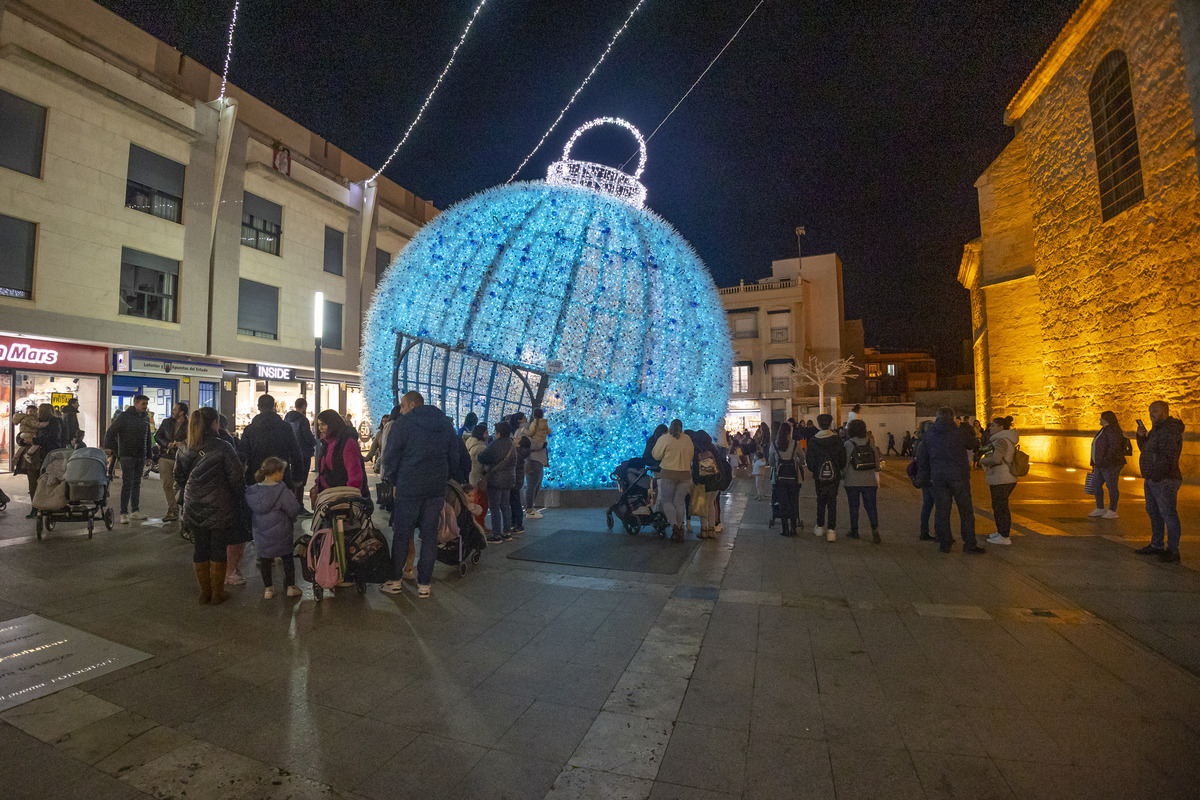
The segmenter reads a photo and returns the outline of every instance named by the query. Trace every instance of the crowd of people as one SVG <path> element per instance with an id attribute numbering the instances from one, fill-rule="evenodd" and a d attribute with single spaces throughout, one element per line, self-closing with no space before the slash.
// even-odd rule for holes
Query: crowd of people
<path id="1" fill-rule="evenodd" d="M 304 397 L 282 418 L 270 394 L 258 398 L 258 413 L 237 438 L 217 410 L 178 403 L 154 431 L 147 410 L 148 398 L 140 394 L 114 418 L 103 441 L 121 471 L 120 523 L 147 518 L 140 510 L 141 478 L 154 451 L 168 509 L 163 521 L 177 520 L 193 543 L 193 560 L 202 603 L 222 603 L 225 586 L 246 583 L 239 570 L 247 542 L 254 541 L 265 597 L 274 597 L 272 568 L 275 558 L 283 558 L 285 594 L 299 597 L 294 571 L 292 531 L 297 518 L 313 515 L 302 503 L 315 458 L 315 478 L 307 492 L 312 508 L 322 490 L 350 486 L 368 498 L 367 461 L 391 492 L 392 555 L 397 578 L 382 585 L 386 593 L 401 593 L 404 579 L 415 580 L 419 597 L 430 597 L 440 517 L 450 479 L 462 485 L 489 543 L 503 544 L 524 533 L 524 520 L 543 516 L 536 504 L 549 461 L 551 429 L 541 408 L 513 414 L 488 426 L 469 413 L 460 428 L 416 392 L 409 392 L 382 422 L 364 460 L 357 431 L 335 410 L 324 410 L 310 423 Z M 755 479 L 755 497 L 769 499 L 783 536 L 797 536 L 801 528 L 800 493 L 806 470 L 811 477 L 816 508 L 814 536 L 836 542 L 839 491 L 844 489 L 849 509 L 847 538 L 860 539 L 860 511 L 865 512 L 872 542 L 881 543 L 877 497 L 884 457 L 856 406 L 846 424 L 837 429 L 828 413 L 802 423 L 792 419 L 734 433 L 719 429 L 716 442 L 706 431 L 685 430 L 679 418 L 658 427 L 646 442 L 642 459 L 656 477 L 659 507 L 669 523 L 672 541 L 682 541 L 694 515 L 700 519 L 699 539 L 713 538 L 721 529 L 719 493 L 728 488 L 734 468 Z M 909 454 L 908 477 L 922 493 L 918 538 L 938 542 L 941 552 L 952 551 L 951 511 L 957 505 L 963 553 L 985 554 L 976 534 L 970 475 L 973 465 L 983 470 L 996 530 L 985 541 L 995 545 L 1012 545 L 1010 499 L 1029 466 L 1011 417 L 994 418 L 986 429 L 944 406 L 911 437 L 907 431 L 898 454 Z M 1181 526 L 1175 502 L 1182 480 L 1179 464 L 1184 427 L 1162 400 L 1149 406 L 1150 429 L 1138 419 L 1136 434 L 1152 542 L 1136 552 L 1177 563 Z M 1113 412 L 1103 411 L 1092 444 L 1087 490 L 1096 496 L 1091 518 L 1117 519 L 1121 474 L 1134 450 Z M 29 408 L 18 419 L 18 460 L 35 491 L 39 463 L 50 450 L 84 445 L 75 401 L 59 412 L 49 404 Z M 422 541 L 418 558 L 413 536 L 419 529 Z M 888 454 L 896 452 L 894 436 L 888 434 Z"/>

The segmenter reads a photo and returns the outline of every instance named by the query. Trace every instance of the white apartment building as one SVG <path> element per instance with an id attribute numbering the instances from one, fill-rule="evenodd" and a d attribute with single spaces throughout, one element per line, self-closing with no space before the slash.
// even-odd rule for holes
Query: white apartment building
<path id="1" fill-rule="evenodd" d="M 0 5 L 0 469 L 7 467 L 12 447 L 11 413 L 31 402 L 63 403 L 79 396 L 87 442 L 97 443 L 108 419 L 137 392 L 151 396 L 151 409 L 161 416 L 178 400 L 215 407 L 241 425 L 248 421 L 258 395 L 267 390 L 283 405 L 305 394 L 314 408 L 314 292 L 325 293 L 320 408 L 336 408 L 358 421 L 366 414 L 357 372 L 361 320 L 382 271 L 436 209 L 386 178 L 367 184 L 374 170 L 231 84 L 219 101 L 221 77 L 90 0 L 8 0 Z"/>
<path id="2" fill-rule="evenodd" d="M 846 356 L 846 333 L 848 324 L 844 315 L 841 261 L 835 253 L 820 255 L 773 261 L 771 277 L 718 290 L 728 315 L 735 356 L 732 385 L 733 389 L 726 425 L 730 431 L 753 430 L 761 421 L 770 424 L 792 417 L 815 416 L 818 399 L 816 386 L 796 386 L 792 379 L 792 367 L 813 357 L 826 363 Z M 826 399 L 842 397 L 843 387 L 826 387 Z"/>

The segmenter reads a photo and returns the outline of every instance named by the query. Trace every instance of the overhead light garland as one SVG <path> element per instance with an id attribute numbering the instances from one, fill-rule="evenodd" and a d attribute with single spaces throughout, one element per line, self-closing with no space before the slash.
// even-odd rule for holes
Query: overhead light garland
<path id="1" fill-rule="evenodd" d="M 225 97 L 228 75 L 232 54 L 234 33 L 235 31 L 240 0 L 235 0 L 232 16 L 228 31 L 227 49 L 218 101 L 222 101 Z"/>
<path id="2" fill-rule="evenodd" d="M 368 182 L 374 182 L 390 164 L 407 140 L 437 91 L 454 62 L 456 55 L 466 38 L 474 22 L 488 0 L 480 0 L 454 48 L 447 63 L 420 108 L 416 116 L 401 139 L 382 166 L 372 176 Z"/>
<path id="3" fill-rule="evenodd" d="M 646 142 L 650 141 L 702 80 L 737 37 L 746 25 L 766 0 L 759 0 L 750 13 L 727 42 L 675 105 L 671 110 L 646 138 Z M 622 169 L 639 153 L 635 152 L 620 165 Z M 644 144 L 641 149 L 643 160 L 645 149 Z"/>
<path id="4" fill-rule="evenodd" d="M 520 172 L 528 163 L 555 129 L 579 95 L 605 60 L 617 40 L 625 30 L 634 16 L 646 0 L 639 0 L 625 21 L 612 37 L 599 59 L 565 105 L 556 119 L 516 170 L 508 179 L 507 183 L 512 183 Z"/>

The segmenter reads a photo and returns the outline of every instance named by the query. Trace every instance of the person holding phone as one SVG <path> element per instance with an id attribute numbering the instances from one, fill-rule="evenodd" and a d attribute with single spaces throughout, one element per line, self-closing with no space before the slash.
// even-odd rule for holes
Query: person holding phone
<path id="1" fill-rule="evenodd" d="M 1184 426 L 1181 420 L 1170 416 L 1168 402 L 1160 400 L 1151 403 L 1148 411 L 1152 425 L 1148 432 L 1142 420 L 1137 420 L 1137 440 L 1140 453 L 1139 464 L 1144 479 L 1145 501 L 1151 524 L 1151 543 L 1135 552 L 1142 555 L 1157 555 L 1162 562 L 1178 563 L 1180 559 L 1178 550 L 1181 534 L 1181 525 L 1177 508 L 1177 496 L 1182 480 L 1179 462 L 1182 449 Z"/>

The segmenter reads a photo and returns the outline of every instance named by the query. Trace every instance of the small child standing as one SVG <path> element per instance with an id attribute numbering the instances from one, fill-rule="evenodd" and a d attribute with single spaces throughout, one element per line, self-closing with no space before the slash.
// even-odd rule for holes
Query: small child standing
<path id="1" fill-rule="evenodd" d="M 755 480 L 756 496 L 756 500 L 762 500 L 770 497 L 769 465 L 760 455 L 755 457 L 753 464 L 753 472 Z"/>
<path id="2" fill-rule="evenodd" d="M 253 536 L 259 568 L 265 585 L 264 598 L 271 599 L 274 595 L 272 569 L 275 558 L 282 558 L 287 596 L 296 597 L 303 595 L 295 583 L 294 543 L 293 538 L 294 524 L 302 509 L 293 492 L 283 481 L 286 463 L 278 457 L 267 457 L 255 475 L 256 484 L 246 489 L 246 501 L 253 514 Z"/>

